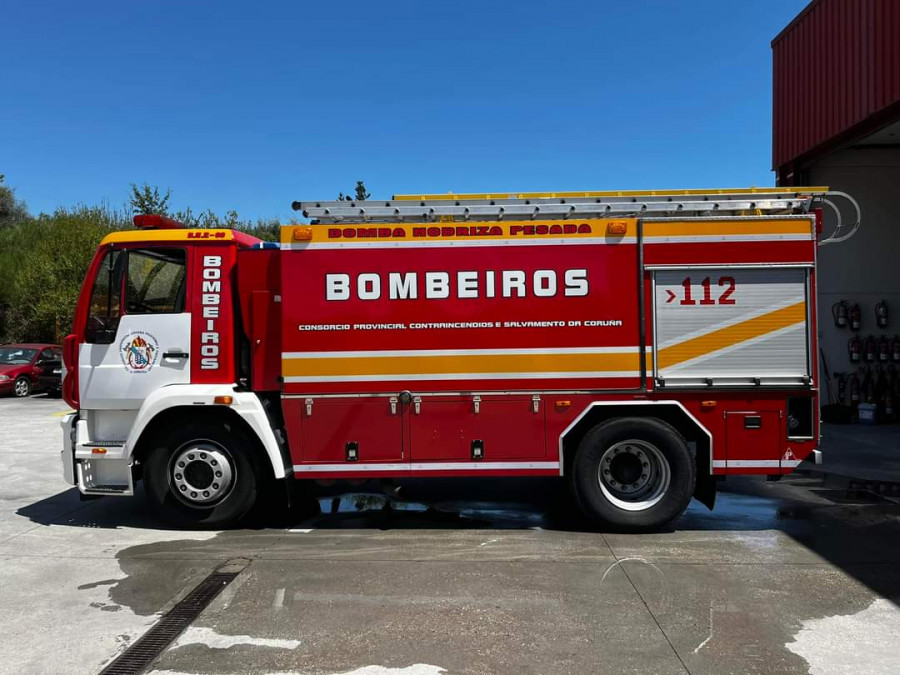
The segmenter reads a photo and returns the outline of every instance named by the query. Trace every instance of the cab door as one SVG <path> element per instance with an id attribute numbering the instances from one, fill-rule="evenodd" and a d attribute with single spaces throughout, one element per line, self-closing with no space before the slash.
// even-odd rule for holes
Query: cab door
<path id="1" fill-rule="evenodd" d="M 190 301 L 186 289 L 188 274 L 188 254 L 184 247 L 163 244 L 130 248 L 109 248 L 94 279 L 84 343 L 80 345 L 78 358 L 80 407 L 84 409 L 112 409 L 123 410 L 139 408 L 148 395 L 161 387 L 190 382 L 190 352 L 191 324 Z"/>

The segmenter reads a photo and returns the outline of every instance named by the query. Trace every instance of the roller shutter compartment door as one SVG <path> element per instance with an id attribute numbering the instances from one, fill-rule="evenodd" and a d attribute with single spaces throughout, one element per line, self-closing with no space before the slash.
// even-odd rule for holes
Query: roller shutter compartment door
<path id="1" fill-rule="evenodd" d="M 655 375 L 662 386 L 732 385 L 789 385 L 809 382 L 810 372 L 808 313 L 808 273 L 806 268 L 722 268 L 718 269 L 687 269 L 656 271 L 654 281 L 654 363 Z"/>

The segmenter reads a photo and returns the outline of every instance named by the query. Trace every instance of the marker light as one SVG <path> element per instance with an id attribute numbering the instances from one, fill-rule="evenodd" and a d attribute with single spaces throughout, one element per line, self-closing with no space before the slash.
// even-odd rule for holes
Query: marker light
<path id="1" fill-rule="evenodd" d="M 701 410 L 710 410 L 714 409 L 717 405 L 717 401 L 713 400 L 707 400 L 701 402 Z"/>
<path id="2" fill-rule="evenodd" d="M 233 402 L 233 397 L 229 395 L 225 395 L 223 396 L 218 396 L 214 397 L 214 403 L 224 405 L 231 405 Z"/>
<path id="3" fill-rule="evenodd" d="M 615 221 L 607 223 L 607 234 L 612 235 L 623 235 L 627 233 L 627 222 Z"/>
<path id="4" fill-rule="evenodd" d="M 102 455 L 107 453 L 107 449 L 105 448 L 93 448 L 92 450 L 92 454 L 98 454 Z"/>
<path id="5" fill-rule="evenodd" d="M 313 232 L 311 227 L 307 226 L 302 226 L 293 228 L 292 238 L 296 241 L 308 241 L 312 239 Z"/>

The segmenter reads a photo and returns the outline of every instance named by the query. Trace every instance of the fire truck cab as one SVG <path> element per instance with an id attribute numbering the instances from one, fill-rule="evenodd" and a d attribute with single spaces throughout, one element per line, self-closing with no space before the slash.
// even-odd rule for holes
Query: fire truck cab
<path id="1" fill-rule="evenodd" d="M 817 452 L 816 246 L 851 236 L 859 221 L 820 241 L 822 205 L 832 205 L 825 188 L 402 196 L 383 202 L 294 202 L 311 224 L 283 226 L 280 245 L 227 229 L 187 229 L 161 216 L 136 216 L 137 229 L 108 235 L 94 257 L 80 294 L 72 334 L 65 339 L 63 396 L 76 411 L 64 418 L 63 476 L 85 495 L 132 495 L 137 479 L 161 514 L 183 524 L 217 527 L 238 522 L 277 481 L 421 477 L 556 476 L 565 478 L 584 514 L 603 526 L 635 531 L 662 527 L 680 516 L 693 496 L 713 507 L 716 476 L 748 473 L 781 476 Z"/>

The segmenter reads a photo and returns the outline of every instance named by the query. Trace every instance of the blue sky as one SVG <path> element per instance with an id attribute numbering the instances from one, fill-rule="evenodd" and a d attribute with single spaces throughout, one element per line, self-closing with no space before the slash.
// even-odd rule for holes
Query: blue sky
<path id="1" fill-rule="evenodd" d="M 0 170 L 34 213 L 76 203 L 125 203 L 131 181 L 173 188 L 173 206 L 222 212 L 234 208 L 244 217 L 290 218 L 293 199 L 331 199 L 364 178 L 374 198 L 412 192 L 673 188 L 771 185 L 771 39 L 805 6 L 806 0 L 648 0 L 576 2 L 199 2 L 13 2 L 5 3 L 0 42 Z"/>

